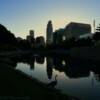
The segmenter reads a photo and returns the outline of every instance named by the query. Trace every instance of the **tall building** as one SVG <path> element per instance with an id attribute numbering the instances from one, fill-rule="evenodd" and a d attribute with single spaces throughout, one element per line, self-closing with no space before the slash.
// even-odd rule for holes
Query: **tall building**
<path id="1" fill-rule="evenodd" d="M 29 33 L 32 38 L 34 38 L 34 30 L 30 30 Z"/>
<path id="2" fill-rule="evenodd" d="M 53 42 L 56 44 L 58 44 L 67 39 L 71 39 L 73 36 L 76 40 L 77 39 L 81 36 L 88 34 L 92 35 L 91 34 L 91 25 L 90 24 L 80 23 L 72 22 L 68 24 L 65 28 L 57 30 L 53 33 Z"/>
<path id="3" fill-rule="evenodd" d="M 30 30 L 29 32 L 29 36 L 28 34 L 26 38 L 32 48 L 34 45 L 35 40 L 34 35 L 34 30 Z"/>
<path id="4" fill-rule="evenodd" d="M 53 30 L 52 21 L 49 21 L 47 25 L 46 34 L 46 44 L 49 45 L 53 43 Z"/>
<path id="5" fill-rule="evenodd" d="M 28 37 L 27 35 L 27 41 L 28 39 L 29 43 L 32 43 L 34 39 L 34 30 L 30 30 L 29 33 Z"/>
<path id="6" fill-rule="evenodd" d="M 65 27 L 65 33 L 66 31 L 65 35 L 66 33 L 66 37 L 71 38 L 69 37 L 73 37 L 77 38 L 81 35 L 88 34 L 86 33 L 91 33 L 91 26 L 92 25 L 88 24 L 81 23 L 72 22 L 70 23 Z"/>

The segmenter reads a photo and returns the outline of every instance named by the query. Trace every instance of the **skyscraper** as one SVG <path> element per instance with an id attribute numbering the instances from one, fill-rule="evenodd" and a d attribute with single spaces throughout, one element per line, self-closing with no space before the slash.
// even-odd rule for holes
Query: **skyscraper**
<path id="1" fill-rule="evenodd" d="M 90 24 L 82 23 L 72 22 L 68 24 L 65 28 L 65 33 L 67 38 L 72 38 L 70 37 L 79 38 L 79 36 L 86 34 L 91 33 L 91 25 Z"/>
<path id="2" fill-rule="evenodd" d="M 30 30 L 29 32 L 30 36 L 34 38 L 34 30 Z"/>
<path id="3" fill-rule="evenodd" d="M 32 47 L 33 45 L 35 40 L 34 37 L 34 30 L 30 30 L 29 32 L 29 36 L 28 34 L 26 38 L 27 40 L 31 45 Z"/>
<path id="4" fill-rule="evenodd" d="M 47 25 L 46 34 L 46 44 L 48 45 L 52 44 L 53 40 L 53 32 L 52 21 L 49 21 Z"/>

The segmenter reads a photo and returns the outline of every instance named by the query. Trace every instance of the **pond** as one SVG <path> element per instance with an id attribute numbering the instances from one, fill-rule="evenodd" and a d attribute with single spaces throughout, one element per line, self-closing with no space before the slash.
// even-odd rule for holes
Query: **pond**
<path id="1" fill-rule="evenodd" d="M 44 83 L 49 84 L 56 81 L 56 85 L 55 83 L 54 87 L 60 90 L 64 93 L 71 96 L 74 96 L 80 99 L 81 100 L 98 100 L 100 97 L 100 72 L 99 65 L 95 65 L 98 64 L 90 61 L 88 61 L 77 59 L 70 59 L 66 57 L 67 58 L 59 57 L 42 57 L 36 56 L 27 63 L 19 62 L 17 63 L 16 70 L 19 70 L 27 74 L 32 77 L 37 79 Z M 55 78 L 56 75 L 56 80 Z"/>

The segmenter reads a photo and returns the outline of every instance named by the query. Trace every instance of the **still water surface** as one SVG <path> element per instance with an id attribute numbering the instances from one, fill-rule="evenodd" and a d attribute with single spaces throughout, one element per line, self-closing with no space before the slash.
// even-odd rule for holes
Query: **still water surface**
<path id="1" fill-rule="evenodd" d="M 57 85 L 54 87 L 60 90 L 64 93 L 68 95 L 74 96 L 79 98 L 81 100 L 99 100 L 100 98 L 100 75 L 100 71 L 96 70 L 95 71 L 95 68 L 92 68 L 91 64 L 90 67 L 86 61 L 86 63 L 78 61 L 67 61 L 67 59 L 58 58 L 54 58 L 46 57 L 48 58 L 44 57 L 46 58 L 40 59 L 42 58 L 33 60 L 34 61 L 29 64 L 23 63 L 17 63 L 17 65 L 16 69 L 21 71 L 27 74 L 32 77 L 37 79 L 47 84 L 53 81 L 55 81 L 55 77 L 57 74 Z"/>

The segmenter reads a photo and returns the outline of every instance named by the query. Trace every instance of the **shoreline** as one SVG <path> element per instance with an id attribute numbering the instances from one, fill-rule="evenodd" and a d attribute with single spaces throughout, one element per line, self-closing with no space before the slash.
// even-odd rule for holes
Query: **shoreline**
<path id="1" fill-rule="evenodd" d="M 6 51 L 0 52 L 0 57 L 7 57 L 11 58 L 15 57 L 30 56 L 30 57 L 35 55 L 46 56 L 64 56 L 64 57 L 68 56 L 74 58 L 80 58 L 78 59 L 82 58 L 81 59 L 100 61 L 100 55 L 99 50 L 100 52 L 100 47 L 73 47 L 75 48 L 67 49 L 61 49 L 47 50 L 30 50 L 22 51 L 24 50 L 10 51 Z"/>

